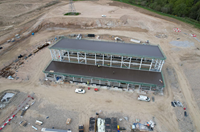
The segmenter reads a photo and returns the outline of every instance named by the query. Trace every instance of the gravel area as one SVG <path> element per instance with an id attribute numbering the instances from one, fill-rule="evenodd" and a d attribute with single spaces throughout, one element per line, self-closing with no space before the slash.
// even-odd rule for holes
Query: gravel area
<path id="1" fill-rule="evenodd" d="M 11 126 L 13 130 L 13 132 L 24 131 L 28 131 L 30 132 L 35 130 L 30 126 L 35 126 L 39 131 L 43 128 L 48 128 L 61 129 L 65 130 L 70 129 L 75 132 L 76 130 L 77 132 L 77 125 L 79 121 L 78 116 L 79 114 L 76 112 L 72 111 L 64 110 L 57 108 L 57 106 L 51 104 L 47 104 L 44 100 L 40 99 L 42 100 L 37 100 L 34 105 L 33 105 L 28 109 L 23 117 L 20 117 L 21 112 L 18 113 L 17 117 L 13 122 Z M 19 126 L 19 122 L 21 122 L 22 121 L 27 121 L 28 125 L 25 127 L 23 127 Z M 70 125 L 66 125 L 66 122 L 67 118 L 72 118 L 71 124 Z M 43 122 L 44 123 L 40 126 L 35 124 L 36 119 L 37 120 L 39 120 Z"/>
<path id="2" fill-rule="evenodd" d="M 170 44 L 171 44 L 178 47 L 189 47 L 194 46 L 194 42 L 184 41 L 171 41 Z"/>
<path id="3" fill-rule="evenodd" d="M 200 65 L 199 61 L 199 57 L 197 54 L 195 58 L 195 56 L 191 56 L 190 59 L 192 60 L 186 60 L 189 61 L 188 63 L 184 61 L 183 62 L 182 67 L 187 77 L 188 77 L 189 83 L 191 86 L 191 88 L 195 98 L 195 102 L 196 101 L 199 108 L 200 110 L 200 92 L 199 88 L 200 84 L 199 77 L 200 79 L 200 74 L 196 74 L 199 73 Z M 196 63 L 191 63 L 194 62 Z"/>
<path id="4" fill-rule="evenodd" d="M 178 121 L 179 127 L 181 131 L 182 132 L 192 132 L 194 131 L 194 127 L 193 122 L 192 122 L 188 111 L 187 110 L 187 105 L 184 99 L 183 94 L 182 94 L 178 83 L 177 76 L 175 70 L 171 67 L 167 67 L 167 73 L 169 77 L 170 82 L 171 82 L 170 86 L 172 89 L 174 96 L 174 100 L 179 101 L 183 104 L 183 107 L 182 109 L 182 107 L 175 107 L 173 108 Z M 189 116 L 185 117 L 184 114 L 184 109 L 183 108 L 184 108 L 186 108 L 187 114 Z"/>

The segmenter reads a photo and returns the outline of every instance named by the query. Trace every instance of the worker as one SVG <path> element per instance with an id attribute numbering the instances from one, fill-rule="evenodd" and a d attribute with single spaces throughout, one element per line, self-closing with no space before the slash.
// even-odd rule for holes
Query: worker
<path id="1" fill-rule="evenodd" d="M 100 65 L 96 65 L 98 66 L 99 69 L 100 67 Z"/>
<path id="2" fill-rule="evenodd" d="M 89 81 L 87 81 L 87 85 L 89 85 Z"/>

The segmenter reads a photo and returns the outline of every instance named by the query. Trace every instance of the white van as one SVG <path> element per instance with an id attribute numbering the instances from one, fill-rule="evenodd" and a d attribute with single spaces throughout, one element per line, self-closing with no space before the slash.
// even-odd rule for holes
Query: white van
<path id="1" fill-rule="evenodd" d="M 36 120 L 35 124 L 40 125 L 44 124 L 43 123 L 42 121 Z"/>
<path id="2" fill-rule="evenodd" d="M 142 95 L 139 95 L 138 98 L 139 101 L 145 101 L 149 102 L 150 100 L 150 98 L 146 96 Z"/>

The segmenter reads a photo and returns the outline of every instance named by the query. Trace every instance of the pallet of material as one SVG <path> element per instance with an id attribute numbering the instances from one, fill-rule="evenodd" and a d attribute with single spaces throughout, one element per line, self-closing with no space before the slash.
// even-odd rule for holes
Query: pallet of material
<path id="1" fill-rule="evenodd" d="M 0 76 L 7 78 L 9 76 L 11 76 L 15 74 L 13 71 L 0 71 Z"/>
<path id="2" fill-rule="evenodd" d="M 40 49 L 35 49 L 33 52 L 34 54 L 38 52 L 39 50 Z"/>
<path id="3" fill-rule="evenodd" d="M 44 44 L 38 47 L 39 51 L 40 50 L 50 45 L 48 44 L 50 43 L 45 43 L 47 44 Z"/>

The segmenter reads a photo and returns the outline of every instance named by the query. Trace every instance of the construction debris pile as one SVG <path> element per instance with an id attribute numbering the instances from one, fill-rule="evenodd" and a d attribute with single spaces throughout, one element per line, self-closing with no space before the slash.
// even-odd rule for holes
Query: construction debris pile
<path id="1" fill-rule="evenodd" d="M 17 59 L 10 64 L 6 66 L 2 69 L 0 71 L 0 76 L 3 77 L 10 79 L 13 79 L 13 76 L 19 67 L 23 64 L 24 64 L 24 61 L 28 58 L 32 56 L 32 55 L 36 53 L 40 50 L 48 46 L 49 46 L 50 42 L 46 42 L 46 43 L 38 47 L 32 52 L 28 54 L 24 54 L 22 55 L 20 54 Z"/>
<path id="2" fill-rule="evenodd" d="M 40 50 L 50 45 L 50 42 L 48 42 L 36 48 L 33 52 L 34 54 L 38 52 Z"/>
<path id="3" fill-rule="evenodd" d="M 144 123 L 140 123 L 138 119 L 136 119 L 136 123 L 133 123 L 132 128 L 133 131 L 138 131 L 136 130 L 145 131 L 153 131 L 154 129 L 155 124 L 156 126 L 155 121 L 154 123 L 151 119 L 149 122 Z"/>
<path id="4" fill-rule="evenodd" d="M 15 73 L 11 68 L 12 62 L 11 64 L 5 67 L 1 70 L 0 71 L 0 76 L 7 78 L 9 76 L 11 76 L 15 74 Z"/>

